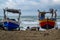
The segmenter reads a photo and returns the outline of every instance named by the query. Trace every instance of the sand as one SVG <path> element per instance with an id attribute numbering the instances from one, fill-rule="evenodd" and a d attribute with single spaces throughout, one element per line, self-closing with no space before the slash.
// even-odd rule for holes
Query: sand
<path id="1" fill-rule="evenodd" d="M 0 30 L 0 40 L 60 40 L 60 29 L 57 30 L 53 29 L 54 30 L 42 31 L 8 31 Z"/>

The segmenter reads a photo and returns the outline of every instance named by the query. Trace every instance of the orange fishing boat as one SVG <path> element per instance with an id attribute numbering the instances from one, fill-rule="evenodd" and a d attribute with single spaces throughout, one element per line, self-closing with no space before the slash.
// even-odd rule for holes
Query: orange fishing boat
<path id="1" fill-rule="evenodd" d="M 56 15 L 56 10 L 52 9 L 51 8 L 49 12 L 40 12 L 38 9 L 39 15 L 38 14 L 39 22 L 39 26 L 44 29 L 51 29 L 55 27 L 56 22 L 56 18 L 57 14 Z M 47 14 L 48 13 L 52 14 L 51 17 L 47 18 L 49 17 L 45 18 L 45 14 Z"/>

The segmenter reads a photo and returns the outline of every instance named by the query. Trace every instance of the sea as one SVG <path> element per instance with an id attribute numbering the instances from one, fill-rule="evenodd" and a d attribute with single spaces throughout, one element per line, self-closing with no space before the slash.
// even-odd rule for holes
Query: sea
<path id="1" fill-rule="evenodd" d="M 34 27 L 41 27 L 39 25 L 38 16 L 21 16 L 20 19 L 20 29 L 22 30 L 26 30 L 27 27 L 31 27 L 29 28 Z M 59 29 L 60 27 L 60 16 L 58 16 L 56 21 L 56 25 Z M 9 18 L 14 19 L 16 19 L 17 22 L 17 18 L 19 17 L 15 16 L 9 16 Z M 3 16 L 0 16 L 0 20 L 4 18 Z M 47 17 L 48 17 L 48 16 L 47 15 Z M 42 31 L 42 28 L 41 29 Z"/>

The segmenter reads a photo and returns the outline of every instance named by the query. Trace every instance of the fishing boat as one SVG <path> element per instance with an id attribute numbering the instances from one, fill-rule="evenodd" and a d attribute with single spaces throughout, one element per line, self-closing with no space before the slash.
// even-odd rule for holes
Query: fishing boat
<path id="1" fill-rule="evenodd" d="M 39 26 L 44 29 L 51 29 L 55 27 L 56 23 L 56 15 L 57 17 L 56 11 L 58 10 L 50 9 L 49 12 L 44 12 L 46 11 L 40 12 L 40 10 L 38 10 L 39 15 L 38 13 L 39 22 Z M 45 13 L 46 14 L 49 14 L 47 13 L 51 14 L 51 17 L 46 17 Z"/>
<path id="2" fill-rule="evenodd" d="M 21 11 L 16 9 L 12 9 L 6 8 L 4 10 L 3 8 L 4 14 L 3 25 L 6 30 L 13 30 L 18 28 L 19 30 L 20 23 L 20 19 Z M 7 17 L 6 13 L 7 11 L 7 15 L 9 11 L 10 12 L 14 14 L 17 13 L 15 14 L 19 14 L 18 19 L 18 21 L 14 20 L 16 19 L 11 19 Z"/>

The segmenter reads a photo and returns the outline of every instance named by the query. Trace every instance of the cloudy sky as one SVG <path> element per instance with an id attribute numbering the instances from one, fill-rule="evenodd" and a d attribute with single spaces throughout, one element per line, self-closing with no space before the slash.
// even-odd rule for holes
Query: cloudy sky
<path id="1" fill-rule="evenodd" d="M 60 0 L 0 0 L 0 15 L 3 15 L 3 8 L 9 7 L 8 8 L 21 9 L 22 14 L 23 16 L 26 15 L 24 16 L 29 15 L 35 16 L 38 15 L 37 9 L 38 11 L 38 9 L 42 11 L 46 10 L 46 11 L 50 9 L 51 8 L 57 9 L 57 14 L 60 15 L 60 11 L 59 13 L 60 9 Z"/>

